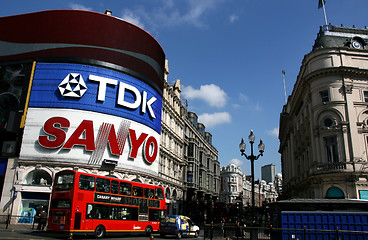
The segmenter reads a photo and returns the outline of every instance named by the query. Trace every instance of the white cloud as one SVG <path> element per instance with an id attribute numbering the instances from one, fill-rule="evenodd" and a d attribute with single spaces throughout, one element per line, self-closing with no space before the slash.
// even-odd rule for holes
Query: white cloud
<path id="1" fill-rule="evenodd" d="M 83 5 L 75 3 L 71 3 L 69 4 L 70 8 L 71 8 L 75 10 L 81 10 L 92 11 L 93 9 L 89 7 L 87 7 Z"/>
<path id="2" fill-rule="evenodd" d="M 230 16 L 229 19 L 230 23 L 233 23 L 239 19 L 240 18 L 236 15 L 234 14 Z"/>
<path id="3" fill-rule="evenodd" d="M 125 10 L 123 12 L 130 11 L 130 14 L 134 16 L 134 20 L 139 20 L 139 26 L 142 27 L 144 22 L 149 28 L 155 29 L 167 26 L 171 27 L 183 24 L 187 24 L 192 25 L 196 27 L 204 27 L 206 26 L 204 18 L 206 14 L 215 9 L 220 3 L 226 0 L 189 0 L 181 1 L 165 0 L 161 0 L 161 3 L 153 6 L 148 9 L 147 7 L 138 6 L 133 9 Z M 128 21 L 125 17 L 122 18 Z"/>
<path id="4" fill-rule="evenodd" d="M 266 133 L 271 136 L 276 137 L 278 138 L 279 132 L 279 128 L 275 128 L 271 130 L 266 131 L 268 132 Z"/>
<path id="5" fill-rule="evenodd" d="M 253 110 L 258 111 L 256 112 L 263 111 L 263 108 L 259 105 L 261 104 L 257 103 L 253 106 Z"/>
<path id="6" fill-rule="evenodd" d="M 244 94 L 243 93 L 239 93 L 239 100 L 242 102 L 247 102 L 248 101 L 248 97 Z"/>
<path id="7" fill-rule="evenodd" d="M 205 113 L 198 116 L 198 121 L 202 123 L 208 128 L 214 127 L 214 126 L 226 123 L 230 123 L 231 121 L 231 115 L 227 112 L 219 112 L 211 114 Z"/>
<path id="8" fill-rule="evenodd" d="M 235 158 L 235 159 L 230 160 L 230 164 L 234 164 L 239 167 L 242 166 L 243 162 L 240 160 Z"/>
<path id="9" fill-rule="evenodd" d="M 202 1 L 194 0 L 189 0 L 188 2 L 190 9 L 183 17 L 184 22 L 192 23 L 193 25 L 198 26 L 203 26 L 203 24 L 201 20 L 202 16 L 207 12 L 213 9 L 217 6 L 218 3 L 223 2 L 220 0 L 200 0 Z"/>
<path id="10" fill-rule="evenodd" d="M 134 13 L 130 10 L 129 9 L 125 9 L 124 8 L 123 13 L 121 18 L 133 24 L 142 28 L 145 28 L 144 24 L 141 21 L 140 17 Z"/>
<path id="11" fill-rule="evenodd" d="M 191 86 L 184 86 L 182 89 L 182 96 L 187 99 L 198 99 L 202 100 L 206 102 L 211 106 L 218 107 L 224 107 L 226 104 L 227 100 L 227 96 L 226 92 L 222 90 L 219 86 L 212 84 L 208 85 L 202 85 L 199 89 L 195 89 Z"/>

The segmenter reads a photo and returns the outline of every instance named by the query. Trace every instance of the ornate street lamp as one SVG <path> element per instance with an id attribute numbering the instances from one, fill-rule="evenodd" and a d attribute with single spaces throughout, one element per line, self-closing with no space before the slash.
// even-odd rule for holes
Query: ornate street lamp
<path id="1" fill-rule="evenodd" d="M 253 226 L 255 205 L 254 188 L 254 161 L 258 159 L 261 155 L 262 156 L 265 149 L 265 145 L 263 143 L 261 138 L 258 147 L 259 153 L 256 157 L 253 153 L 253 145 L 255 141 L 255 136 L 253 133 L 253 129 L 252 131 L 251 129 L 249 137 L 248 135 L 248 140 L 251 145 L 251 154 L 249 155 L 245 154 L 246 145 L 243 138 L 242 139 L 240 145 L 239 143 L 239 148 L 242 156 L 245 156 L 246 159 L 250 160 L 251 164 L 251 226 Z M 251 239 L 256 239 L 255 233 L 254 232 L 252 228 L 251 233 Z"/>

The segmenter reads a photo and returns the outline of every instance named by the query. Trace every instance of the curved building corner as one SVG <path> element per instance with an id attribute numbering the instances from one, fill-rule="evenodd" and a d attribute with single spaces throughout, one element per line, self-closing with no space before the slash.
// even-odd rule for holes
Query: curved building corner
<path id="1" fill-rule="evenodd" d="M 0 203 L 0 216 L 18 216 L 11 221 L 32 223 L 32 218 L 41 207 L 48 208 L 53 178 L 56 172 L 65 169 L 76 169 L 80 171 L 104 175 L 110 175 L 123 179 L 165 186 L 165 182 L 159 176 L 159 167 L 162 101 L 164 84 L 165 54 L 158 42 L 150 35 L 140 28 L 113 16 L 93 12 L 72 10 L 52 10 L 0 18 L 0 27 L 8 34 L 0 36 L 0 150 L 0 184 L 2 192 Z"/>

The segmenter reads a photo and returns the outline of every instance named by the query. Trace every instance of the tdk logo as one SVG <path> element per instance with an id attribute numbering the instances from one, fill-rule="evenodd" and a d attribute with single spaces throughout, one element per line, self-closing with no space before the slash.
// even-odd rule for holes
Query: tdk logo
<path id="1" fill-rule="evenodd" d="M 151 118 L 156 118 L 152 106 L 156 101 L 158 99 L 152 96 L 150 99 L 147 99 L 147 92 L 145 91 L 140 92 L 137 88 L 133 86 L 123 82 L 118 82 L 118 80 L 97 76 L 91 74 L 88 78 L 89 81 L 97 82 L 98 84 L 97 100 L 103 102 L 105 101 L 106 91 L 107 86 L 117 86 L 119 83 L 118 89 L 117 100 L 117 104 L 123 107 L 129 108 L 134 110 L 140 107 L 142 113 L 148 112 Z M 60 83 L 58 87 L 60 92 L 62 96 L 66 97 L 81 98 L 88 89 L 81 75 L 76 73 L 69 73 L 64 80 Z M 125 101 L 125 91 L 129 91 L 129 93 L 134 95 L 135 98 L 133 102 Z"/>
<path id="2" fill-rule="evenodd" d="M 87 91 L 87 87 L 81 75 L 79 74 L 73 73 L 69 73 L 65 78 L 59 85 L 58 88 L 62 96 L 66 97 L 81 98 L 86 91 Z"/>

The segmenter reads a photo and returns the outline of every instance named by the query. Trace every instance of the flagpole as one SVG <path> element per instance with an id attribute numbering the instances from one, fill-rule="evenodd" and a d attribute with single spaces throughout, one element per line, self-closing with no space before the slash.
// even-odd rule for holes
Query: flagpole
<path id="1" fill-rule="evenodd" d="M 287 103 L 286 92 L 285 76 L 285 72 L 284 69 L 282 69 L 283 79 L 284 89 L 285 101 L 285 105 Z"/>
<path id="2" fill-rule="evenodd" d="M 328 27 L 328 23 L 326 13 L 325 6 L 324 2 L 326 1 L 322 0 L 321 0 L 322 2 L 324 14 L 325 22 L 327 29 L 328 30 L 329 30 Z"/>

